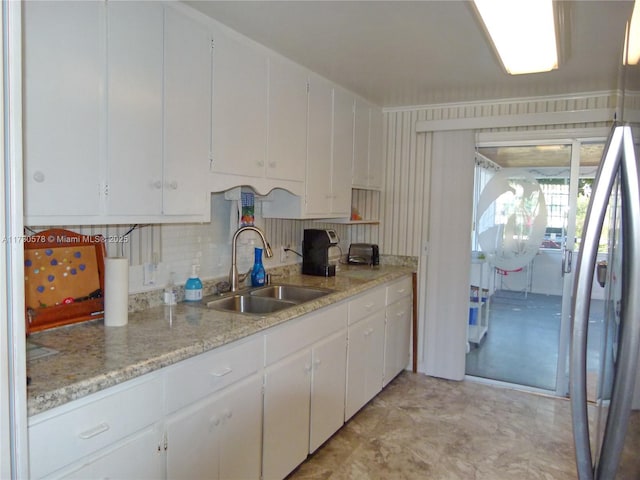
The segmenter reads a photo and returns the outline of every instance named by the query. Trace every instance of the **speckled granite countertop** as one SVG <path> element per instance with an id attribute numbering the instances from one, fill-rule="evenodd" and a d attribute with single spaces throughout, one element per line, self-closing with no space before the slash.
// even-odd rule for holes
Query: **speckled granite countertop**
<path id="1" fill-rule="evenodd" d="M 275 283 L 317 286 L 335 290 L 331 295 L 263 317 L 258 317 L 217 311 L 185 303 L 174 306 L 154 307 L 140 312 L 130 313 L 127 326 L 105 328 L 102 319 L 31 334 L 29 343 L 56 350 L 57 354 L 28 361 L 27 372 L 31 379 L 27 392 L 28 415 L 32 416 L 71 401 L 251 335 L 314 310 L 337 302 L 376 286 L 411 273 L 412 268 L 393 266 L 366 267 L 342 266 L 335 277 L 324 278 L 298 274 L 278 278 Z"/>

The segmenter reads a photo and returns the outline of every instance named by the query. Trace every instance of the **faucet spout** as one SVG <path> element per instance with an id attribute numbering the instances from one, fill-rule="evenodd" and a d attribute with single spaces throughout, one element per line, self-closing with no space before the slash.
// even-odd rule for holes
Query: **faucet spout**
<path id="1" fill-rule="evenodd" d="M 252 231 L 258 234 L 264 246 L 265 254 L 268 258 L 272 257 L 273 253 L 263 231 L 257 227 L 253 226 L 245 226 L 238 229 L 234 234 L 232 241 L 232 255 L 231 268 L 229 276 L 229 282 L 231 286 L 231 291 L 233 292 L 238 290 L 239 278 L 237 267 L 237 240 L 241 233 L 248 231 Z"/>

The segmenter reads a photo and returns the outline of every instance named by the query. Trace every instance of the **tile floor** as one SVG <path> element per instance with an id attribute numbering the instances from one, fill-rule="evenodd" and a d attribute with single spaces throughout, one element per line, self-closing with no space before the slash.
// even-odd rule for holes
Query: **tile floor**
<path id="1" fill-rule="evenodd" d="M 467 381 L 456 382 L 403 372 L 339 431 L 290 475 L 287 480 L 305 480 L 376 479 L 509 480 L 544 479 L 553 480 L 576 479 L 569 402 L 565 400 Z"/>

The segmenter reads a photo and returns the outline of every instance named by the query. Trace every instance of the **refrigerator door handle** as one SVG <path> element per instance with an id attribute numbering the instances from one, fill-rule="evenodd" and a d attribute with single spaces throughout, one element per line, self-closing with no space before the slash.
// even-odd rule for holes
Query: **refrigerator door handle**
<path id="1" fill-rule="evenodd" d="M 562 260 L 562 276 L 563 276 L 568 273 L 571 273 L 572 269 L 572 260 L 573 252 L 570 250 L 565 248 Z"/>
<path id="2" fill-rule="evenodd" d="M 625 441 L 634 393 L 640 343 L 640 301 L 637 294 L 640 288 L 640 175 L 635 155 L 631 127 L 625 126 L 623 133 L 623 146 L 621 176 L 622 216 L 622 242 L 623 260 L 622 275 L 621 328 L 613 387 L 603 440 L 603 446 L 597 468 L 596 478 L 601 479 L 615 478 Z"/>
<path id="3" fill-rule="evenodd" d="M 570 389 L 571 407 L 577 469 L 579 480 L 593 480 L 593 465 L 590 445 L 586 385 L 587 334 L 589 310 L 589 302 L 584 300 L 590 297 L 599 240 L 609 199 L 620 162 L 622 141 L 622 128 L 614 126 L 607 142 L 603 159 L 599 167 L 586 216 L 588 220 L 584 227 L 581 245 L 576 268 L 572 310 L 573 327 L 570 360 Z"/>

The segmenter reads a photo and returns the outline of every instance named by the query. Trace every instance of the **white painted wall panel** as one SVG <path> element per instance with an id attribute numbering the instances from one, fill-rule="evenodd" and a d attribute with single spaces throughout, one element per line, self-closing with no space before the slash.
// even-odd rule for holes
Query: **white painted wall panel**
<path id="1" fill-rule="evenodd" d="M 463 379 L 465 372 L 465 357 L 468 310 L 468 283 L 470 267 L 471 245 L 470 235 L 472 214 L 475 135 L 470 131 L 438 132 L 433 134 L 430 220 L 429 239 L 429 253 L 427 261 L 426 278 L 427 289 L 423 304 L 424 312 L 424 329 L 422 339 L 424 343 L 424 372 L 430 375 L 457 380 Z"/>
<path id="2" fill-rule="evenodd" d="M 419 256 L 421 243 L 421 227 L 424 209 L 428 207 L 429 181 L 429 171 L 426 147 L 426 136 L 415 134 L 415 122 L 421 118 L 422 113 L 417 111 L 388 113 L 385 121 L 387 139 L 385 184 L 382 194 L 381 220 L 382 236 L 381 243 L 382 253 L 392 255 Z"/>

